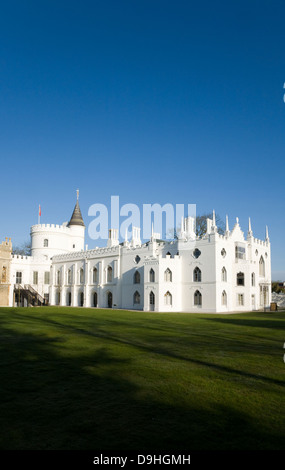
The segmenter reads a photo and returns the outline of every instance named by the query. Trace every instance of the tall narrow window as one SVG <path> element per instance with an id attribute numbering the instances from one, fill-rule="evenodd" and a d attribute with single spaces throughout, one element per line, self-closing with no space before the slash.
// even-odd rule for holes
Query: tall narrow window
<path id="1" fill-rule="evenodd" d="M 172 294 L 168 291 L 167 291 L 164 296 L 164 304 L 167 305 L 172 305 Z"/>
<path id="2" fill-rule="evenodd" d="M 168 267 L 165 271 L 164 276 L 164 280 L 167 282 L 172 282 L 172 272 Z"/>
<path id="3" fill-rule="evenodd" d="M 68 269 L 68 284 L 71 284 L 72 282 L 72 274 L 71 269 Z"/>
<path id="4" fill-rule="evenodd" d="M 139 271 L 135 271 L 134 275 L 134 279 L 133 280 L 134 284 L 140 284 L 140 275 Z"/>
<path id="5" fill-rule="evenodd" d="M 255 273 L 253 272 L 251 276 L 252 286 L 255 286 Z"/>
<path id="6" fill-rule="evenodd" d="M 111 266 L 108 266 L 107 271 L 107 282 L 112 282 L 113 271 Z"/>
<path id="7" fill-rule="evenodd" d="M 50 282 L 50 272 L 48 271 L 47 270 L 44 274 L 44 284 L 49 284 Z"/>
<path id="8" fill-rule="evenodd" d="M 197 290 L 194 294 L 194 305 L 197 306 L 202 306 L 202 296 L 200 292 L 200 291 Z"/>
<path id="9" fill-rule="evenodd" d="M 16 272 L 16 284 L 21 284 L 22 282 L 22 272 Z"/>
<path id="10" fill-rule="evenodd" d="M 98 282 L 98 270 L 95 266 L 93 269 L 93 282 L 94 284 Z"/>
<path id="11" fill-rule="evenodd" d="M 155 282 L 155 273 L 153 269 L 151 267 L 149 274 L 149 281 L 151 282 Z"/>
<path id="12" fill-rule="evenodd" d="M 244 295 L 242 294 L 237 294 L 237 305 L 239 306 L 243 306 L 244 304 Z"/>
<path id="13" fill-rule="evenodd" d="M 151 290 L 149 297 L 150 305 L 150 309 L 152 310 L 154 309 L 155 301 L 155 296 L 153 292 Z"/>
<path id="14" fill-rule="evenodd" d="M 133 304 L 135 305 L 140 304 L 140 295 L 138 291 L 136 291 L 133 296 Z"/>
<path id="15" fill-rule="evenodd" d="M 227 271 L 225 267 L 223 267 L 222 270 L 222 278 L 221 276 L 222 282 L 227 282 Z"/>
<path id="16" fill-rule="evenodd" d="M 227 305 L 227 295 L 225 291 L 223 291 L 222 294 L 222 305 L 225 306 Z"/>
<path id="17" fill-rule="evenodd" d="M 237 285 L 240 286 L 244 286 L 245 283 L 244 278 L 244 273 L 240 272 L 237 275 Z"/>
<path id="18" fill-rule="evenodd" d="M 84 282 L 84 271 L 82 267 L 80 270 L 80 284 L 83 284 Z"/>
<path id="19" fill-rule="evenodd" d="M 34 285 L 38 285 L 38 273 L 39 272 L 35 271 L 33 273 L 33 283 Z"/>
<path id="20" fill-rule="evenodd" d="M 61 273 L 59 269 L 56 273 L 56 284 L 59 285 L 60 285 L 61 281 Z"/>
<path id="21" fill-rule="evenodd" d="M 193 272 L 193 281 L 196 282 L 201 282 L 201 271 L 199 267 L 196 267 Z"/>
<path id="22" fill-rule="evenodd" d="M 44 247 L 48 247 L 48 239 L 44 239 L 44 244 L 43 245 Z"/>
<path id="23" fill-rule="evenodd" d="M 265 264 L 263 256 L 261 256 L 259 262 L 259 274 L 261 277 L 265 277 Z"/>
<path id="24" fill-rule="evenodd" d="M 246 251 L 244 246 L 238 245 L 235 247 L 235 251 L 236 259 L 245 259 L 245 257 Z"/>

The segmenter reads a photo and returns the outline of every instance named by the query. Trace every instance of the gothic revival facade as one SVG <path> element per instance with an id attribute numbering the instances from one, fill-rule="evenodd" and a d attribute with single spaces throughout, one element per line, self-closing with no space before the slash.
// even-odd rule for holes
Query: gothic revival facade
<path id="1" fill-rule="evenodd" d="M 118 231 L 111 228 L 106 248 L 84 249 L 85 227 L 79 205 L 77 200 L 70 222 L 59 225 L 40 224 L 31 227 L 31 239 L 32 255 L 26 257 L 12 256 L 9 282 L 13 286 L 9 294 L 9 305 L 28 305 L 31 299 L 38 304 L 46 302 L 52 305 L 109 308 L 165 312 L 225 312 L 257 310 L 269 306 L 271 299 L 271 262 L 270 243 L 267 228 L 265 240 L 259 240 L 253 236 L 250 221 L 246 237 L 242 231 L 238 219 L 231 231 L 226 221 L 226 229 L 223 235 L 218 233 L 213 212 L 213 219 L 207 219 L 207 232 L 201 237 L 196 237 L 194 227 L 194 219 L 190 217 L 184 219 L 178 239 L 171 241 L 161 240 L 159 234 L 152 233 L 150 240 L 145 243 L 140 242 L 140 229 L 133 227 L 131 240 L 126 240 L 121 244 L 118 239 Z"/>

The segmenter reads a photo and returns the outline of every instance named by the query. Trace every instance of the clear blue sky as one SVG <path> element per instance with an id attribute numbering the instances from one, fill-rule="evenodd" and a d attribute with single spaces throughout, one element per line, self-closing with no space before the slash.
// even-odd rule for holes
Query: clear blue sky
<path id="1" fill-rule="evenodd" d="M 38 204 L 42 206 L 42 223 L 61 223 L 70 218 L 76 199 L 75 189 L 80 188 L 80 205 L 87 228 L 92 219 L 88 215 L 89 205 L 96 203 L 110 204 L 110 195 L 119 195 L 121 203 L 196 203 L 198 214 L 215 210 L 223 218 L 228 214 L 231 228 L 237 216 L 245 233 L 250 215 L 254 236 L 264 238 L 267 223 L 272 244 L 272 269 L 285 279 L 284 160 L 285 138 L 285 104 L 283 100 L 285 76 L 285 2 L 271 0 L 198 1 L 130 0 L 80 1 L 43 0 L 36 1 L 11 0 L 2 2 L 0 20 L 0 122 L 1 184 L 2 195 L 0 237 L 11 236 L 15 245 L 29 240 L 29 227 L 37 222 Z M 90 248 L 97 244 L 87 239 Z"/>

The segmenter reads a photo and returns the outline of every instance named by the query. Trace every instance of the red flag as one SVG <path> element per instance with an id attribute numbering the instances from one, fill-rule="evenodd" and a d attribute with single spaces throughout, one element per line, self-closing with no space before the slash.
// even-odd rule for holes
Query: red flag
<path id="1" fill-rule="evenodd" d="M 39 204 L 39 216 L 41 216 L 41 206 Z"/>

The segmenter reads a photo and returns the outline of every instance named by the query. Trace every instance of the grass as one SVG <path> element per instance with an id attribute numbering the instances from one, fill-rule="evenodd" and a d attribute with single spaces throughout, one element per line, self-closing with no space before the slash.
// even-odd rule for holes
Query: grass
<path id="1" fill-rule="evenodd" d="M 163 450 L 174 451 L 197 450 L 285 450 L 285 420 L 284 379 L 285 365 L 283 361 L 285 314 L 280 312 L 223 315 L 154 313 L 56 307 L 37 308 L 0 308 L 1 383 L 0 392 L 0 449 L 13 450 L 21 449 L 92 450 Z"/>

